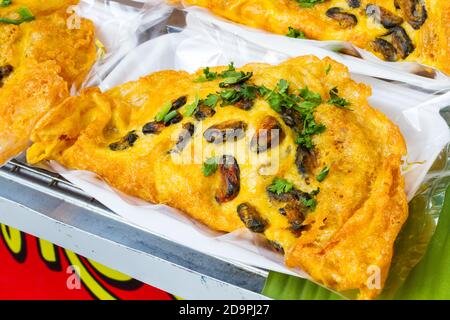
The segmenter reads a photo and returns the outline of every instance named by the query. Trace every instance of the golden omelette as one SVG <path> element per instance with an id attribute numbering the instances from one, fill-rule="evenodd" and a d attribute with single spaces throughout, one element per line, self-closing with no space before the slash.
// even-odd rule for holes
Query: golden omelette
<path id="1" fill-rule="evenodd" d="M 61 102 L 69 95 L 69 91 L 73 86 L 79 87 L 95 61 L 96 55 L 94 29 L 93 24 L 88 20 L 76 18 L 80 24 L 70 28 L 70 19 L 76 17 L 68 8 L 79 1 L 45 0 L 14 0 L 10 4 L 0 8 L 0 133 L 0 165 L 26 148 L 29 142 L 29 136 L 34 125 L 47 111 Z"/>
<path id="2" fill-rule="evenodd" d="M 185 0 L 181 2 L 207 8 L 216 14 L 229 19 L 233 21 L 279 34 L 300 37 L 304 34 L 308 39 L 323 40 L 341 40 L 348 41 L 359 47 L 375 53 L 379 58 L 389 61 L 404 61 L 417 62 L 440 69 L 450 75 L 450 66 L 447 59 L 450 54 L 450 1 L 446 0 Z M 180 0 L 167 0 L 172 3 L 178 3 Z"/>
<path id="3" fill-rule="evenodd" d="M 381 290 L 367 287 L 368 268 L 375 265 L 381 269 L 381 284 L 386 280 L 393 251 L 393 243 L 407 216 L 407 203 L 400 166 L 407 149 L 400 131 L 386 116 L 369 105 L 370 87 L 351 81 L 347 68 L 328 58 L 321 60 L 311 55 L 289 60 L 277 66 L 265 64 L 250 64 L 238 69 L 233 66 L 203 69 L 194 74 L 178 71 L 160 71 L 102 93 L 96 88 L 85 89 L 79 96 L 69 98 L 48 113 L 38 124 L 32 135 L 33 144 L 27 152 L 27 160 L 33 164 L 43 160 L 56 160 L 68 168 L 93 171 L 122 192 L 156 203 L 163 203 L 178 209 L 216 230 L 228 232 L 245 227 L 266 237 L 273 248 L 285 253 L 287 266 L 302 268 L 316 280 L 339 291 L 360 289 L 359 299 L 374 298 Z"/>

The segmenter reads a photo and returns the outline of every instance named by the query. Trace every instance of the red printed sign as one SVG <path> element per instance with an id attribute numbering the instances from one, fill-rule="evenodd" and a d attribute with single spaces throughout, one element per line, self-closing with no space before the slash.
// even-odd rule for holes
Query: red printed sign
<path id="1" fill-rule="evenodd" d="M 89 259 L 80 256 L 70 251 L 24 233 L 16 229 L 0 224 L 0 299 L 46 299 L 69 300 L 80 299 L 84 300 L 97 299 L 117 299 L 162 300 L 175 299 L 171 295 L 138 281 Z"/>

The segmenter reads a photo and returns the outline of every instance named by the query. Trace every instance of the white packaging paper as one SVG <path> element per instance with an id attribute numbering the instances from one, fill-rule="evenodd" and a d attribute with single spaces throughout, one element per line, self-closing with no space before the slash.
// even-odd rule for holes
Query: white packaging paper
<path id="1" fill-rule="evenodd" d="M 274 257 L 272 252 L 254 244 L 255 240 L 248 230 L 240 230 L 231 234 L 224 235 L 208 231 L 181 213 L 165 206 L 153 205 L 114 190 L 91 172 L 66 170 L 54 161 L 50 166 L 69 180 L 131 223 L 136 225 L 162 237 L 199 251 L 226 259 L 270 270 L 291 274 L 295 272 L 285 267 L 280 256 Z M 252 62 L 278 63 L 289 57 L 287 55 L 265 49 L 227 32 L 212 27 L 200 30 L 189 25 L 183 32 L 161 36 L 143 44 L 128 54 L 102 83 L 101 88 L 105 90 L 156 71 L 167 69 L 194 71 L 206 66 L 226 65 L 233 60 L 237 66 Z M 446 123 L 439 114 L 439 108 L 450 104 L 450 94 L 437 97 L 405 87 L 360 75 L 365 73 L 366 63 L 362 61 L 354 61 L 352 70 L 358 73 L 353 79 L 372 85 L 373 95 L 370 99 L 371 104 L 382 111 L 401 128 L 408 146 L 408 163 L 417 163 L 405 166 L 406 192 L 411 199 L 437 155 L 450 139 L 449 131 Z M 302 54 L 313 54 L 325 56 L 322 49 L 311 46 L 302 49 Z M 297 276 L 308 277 L 303 271 L 295 270 Z"/>

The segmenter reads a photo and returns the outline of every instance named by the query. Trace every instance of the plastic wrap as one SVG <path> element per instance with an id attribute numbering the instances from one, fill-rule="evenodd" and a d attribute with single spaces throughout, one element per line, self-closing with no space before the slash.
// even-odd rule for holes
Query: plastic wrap
<path id="1" fill-rule="evenodd" d="M 96 42 L 98 53 L 97 60 L 86 80 L 83 85 L 84 87 L 98 85 L 124 56 L 139 45 L 145 37 L 145 33 L 161 22 L 167 19 L 170 14 L 172 9 L 160 1 L 149 2 L 141 1 L 134 2 L 134 6 L 105 0 L 81 0 L 78 5 L 69 7 L 68 11 L 76 13 L 78 16 L 89 19 L 94 22 L 96 35 Z M 77 24 L 75 15 L 69 19 L 68 23 L 73 24 Z"/>
<path id="2" fill-rule="evenodd" d="M 275 52 L 280 52 L 292 57 L 295 56 L 304 55 L 312 47 L 316 47 L 315 51 L 318 57 L 329 56 L 335 60 L 348 66 L 351 72 L 369 76 L 403 82 L 420 88 L 429 90 L 434 92 L 439 91 L 450 90 L 450 77 L 435 69 L 412 62 L 386 62 L 380 59 L 373 54 L 367 51 L 354 46 L 348 42 L 338 41 L 322 41 L 303 39 L 295 39 L 280 35 L 270 33 L 257 29 L 235 23 L 216 16 L 202 8 L 190 6 L 184 6 L 184 9 L 187 13 L 187 20 L 193 20 L 197 21 L 197 27 L 201 29 L 207 25 L 211 29 L 228 31 L 232 33 L 236 36 Z M 360 56 L 360 58 L 339 53 L 344 50 Z M 361 70 L 359 66 L 362 59 L 367 67 Z"/>
<path id="3" fill-rule="evenodd" d="M 308 277 L 303 271 L 289 269 L 283 264 L 281 255 L 274 255 L 273 252 L 258 244 L 258 240 L 248 230 L 244 229 L 225 235 L 207 230 L 198 223 L 177 211 L 162 205 L 153 205 L 116 191 L 91 172 L 67 170 L 55 162 L 51 162 L 52 168 L 89 194 L 132 223 L 162 237 L 208 254 L 262 268 L 303 277 Z M 140 45 L 123 59 L 100 85 L 101 89 L 105 90 L 156 71 L 167 69 L 193 71 L 206 66 L 226 65 L 232 61 L 238 66 L 251 62 L 278 63 L 288 58 L 287 54 L 265 48 L 212 25 L 197 20 L 188 17 L 186 28 L 181 32 L 161 36 Z M 399 126 L 407 142 L 408 152 L 403 171 L 405 177 L 408 199 L 412 199 L 434 161 L 444 147 L 450 140 L 450 134 L 446 123 L 439 113 L 440 108 L 450 105 L 450 93 L 438 96 L 419 91 L 403 86 L 365 76 L 371 67 L 361 60 L 353 60 L 352 65 L 353 79 L 371 85 L 373 94 L 369 101 L 374 107 L 382 111 Z M 322 57 L 326 55 L 334 57 L 333 53 L 314 46 L 304 46 L 300 54 L 313 54 Z M 346 59 L 340 61 L 345 64 Z"/>

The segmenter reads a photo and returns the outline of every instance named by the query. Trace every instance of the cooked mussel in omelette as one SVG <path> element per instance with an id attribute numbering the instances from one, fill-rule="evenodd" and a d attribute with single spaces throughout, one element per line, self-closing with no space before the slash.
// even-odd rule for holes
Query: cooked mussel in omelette
<path id="1" fill-rule="evenodd" d="M 25 149 L 29 142 L 29 136 L 34 125 L 47 111 L 61 102 L 68 96 L 71 89 L 79 87 L 95 61 L 96 55 L 94 32 L 94 26 L 90 21 L 77 17 L 69 7 L 79 2 L 72 0 L 10 0 L 0 2 L 0 158 L 0 165 Z"/>
<path id="2" fill-rule="evenodd" d="M 439 69 L 450 75 L 450 66 L 447 59 L 450 54 L 450 1 L 444 0 L 263 0 L 166 0 L 170 3 L 177 3 L 181 2 L 207 8 L 216 14 L 236 22 L 280 34 L 296 38 L 304 38 L 318 40 L 341 40 L 348 41 L 359 47 L 370 51 L 382 59 L 393 62 L 398 61 L 406 61 L 417 62 Z"/>
<path id="3" fill-rule="evenodd" d="M 230 232 L 243 227 L 266 238 L 276 251 L 284 252 L 287 266 L 304 269 L 316 280 L 339 291 L 359 289 L 359 298 L 373 298 L 382 290 L 367 285 L 368 269 L 374 266 L 380 269 L 381 283 L 386 279 L 393 251 L 393 243 L 407 216 L 407 203 L 400 166 L 407 149 L 400 131 L 386 116 L 369 105 L 370 88 L 352 80 L 346 67 L 328 58 L 321 60 L 311 55 L 285 61 L 277 66 L 265 64 L 249 64 L 237 69 L 232 63 L 227 67 L 204 68 L 193 74 L 180 71 L 160 71 L 102 93 L 98 88 L 85 89 L 79 96 L 69 98 L 48 113 L 38 124 L 32 135 L 33 143 L 27 153 L 27 160 L 33 164 L 45 160 L 56 160 L 68 168 L 93 171 L 122 192 L 156 203 L 165 204 L 177 208 L 215 230 Z"/>

